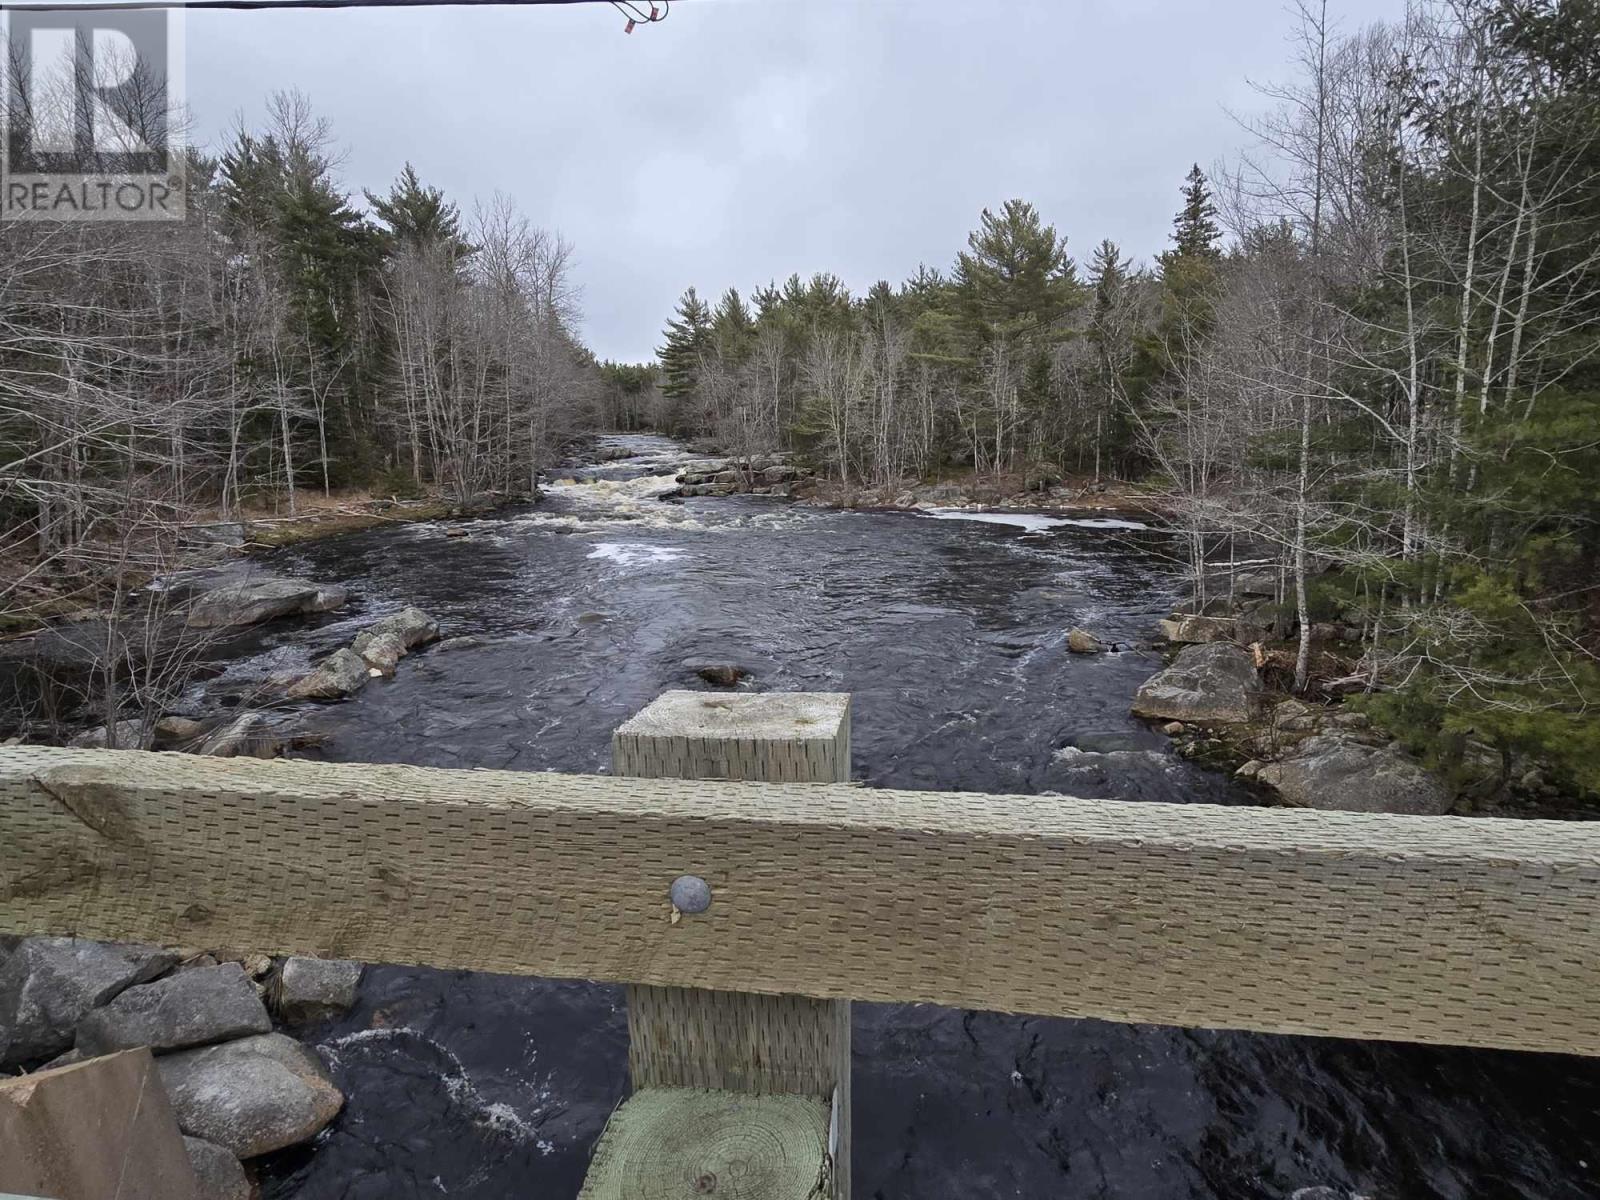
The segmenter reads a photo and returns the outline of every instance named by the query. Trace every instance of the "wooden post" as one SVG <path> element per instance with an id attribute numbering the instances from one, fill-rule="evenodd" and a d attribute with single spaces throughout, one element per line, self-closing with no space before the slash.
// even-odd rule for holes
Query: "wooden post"
<path id="1" fill-rule="evenodd" d="M 0 1081 L 0 1200 L 18 1194 L 68 1200 L 108 1200 L 115 1197 L 158 1197 L 162 1200 L 204 1200 L 169 1102 L 149 1050 L 141 1048 Z"/>
<path id="2" fill-rule="evenodd" d="M 850 1187 L 850 1005 L 848 1001 L 631 984 L 627 990 L 632 1098 L 615 1113 L 602 1138 L 582 1194 L 585 1200 L 714 1193 L 720 1177 L 750 1200 L 781 1200 L 819 1195 L 848 1200 Z M 832 783 L 848 782 L 850 769 L 849 696 L 817 693 L 725 694 L 680 691 L 666 693 L 614 732 L 613 774 L 634 777 Z M 683 872 L 708 884 L 712 902 L 702 915 L 681 914 L 665 895 L 668 930 L 680 920 L 716 920 L 719 881 L 716 862 L 684 861 Z"/>

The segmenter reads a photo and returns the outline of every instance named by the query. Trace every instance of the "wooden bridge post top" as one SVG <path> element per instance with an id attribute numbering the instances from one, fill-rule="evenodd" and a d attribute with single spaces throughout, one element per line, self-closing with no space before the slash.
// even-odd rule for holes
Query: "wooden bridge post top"
<path id="1" fill-rule="evenodd" d="M 666 692 L 616 729 L 616 735 L 688 738 L 743 738 L 760 740 L 833 742 L 848 726 L 850 702 L 849 693 L 749 693 L 676 690 Z"/>
<path id="2" fill-rule="evenodd" d="M 714 693 L 667 691 L 613 732 L 613 773 L 618 776 L 818 783 L 848 781 L 850 772 L 850 696 L 842 693 Z"/>

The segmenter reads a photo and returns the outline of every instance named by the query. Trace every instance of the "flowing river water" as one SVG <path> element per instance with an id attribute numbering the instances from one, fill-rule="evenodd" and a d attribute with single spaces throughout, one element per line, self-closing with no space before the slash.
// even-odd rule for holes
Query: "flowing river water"
<path id="1" fill-rule="evenodd" d="M 1173 801 L 1250 802 L 1223 779 L 1176 758 L 1163 737 L 1126 715 L 1134 688 L 1160 665 L 1154 651 L 1070 656 L 1065 632 L 1078 625 L 1119 643 L 1145 642 L 1178 593 L 1167 535 L 1128 520 L 1011 514 L 838 513 L 754 497 L 662 501 L 687 452 L 665 439 L 634 434 L 601 440 L 617 460 L 568 472 L 531 508 L 467 523 L 464 538 L 433 524 L 359 533 L 277 552 L 270 569 L 350 585 L 356 603 L 314 627 L 272 628 L 210 688 L 228 690 L 342 644 L 375 616 L 410 602 L 477 644 L 422 651 L 345 703 L 307 710 L 304 725 L 326 737 L 318 753 L 329 759 L 573 772 L 605 771 L 611 729 L 669 687 L 701 687 L 696 666 L 728 662 L 751 672 L 746 688 L 853 693 L 855 776 L 869 785 Z M 985 1200 L 998 1197 L 1277 1200 L 1320 1185 L 1303 1200 L 1462 1198 L 1545 1200 L 1600 1196 L 1600 1066 L 1589 1060 L 1007 1016 L 909 1005 L 855 1006 L 854 1194 L 861 1200 Z M 313 1144 L 265 1163 L 266 1200 L 357 1200 L 436 1196 L 568 1200 L 577 1194 L 594 1139 L 625 1090 L 626 1039 L 620 988 L 380 966 L 368 968 L 357 1008 L 313 1036 L 350 1099 L 342 1116 Z"/>

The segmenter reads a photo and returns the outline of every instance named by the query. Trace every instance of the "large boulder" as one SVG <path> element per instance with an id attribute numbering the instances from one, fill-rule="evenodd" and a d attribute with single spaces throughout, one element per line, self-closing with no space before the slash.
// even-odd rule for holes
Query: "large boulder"
<path id="1" fill-rule="evenodd" d="M 408 652 L 399 635 L 393 632 L 387 632 L 375 637 L 358 636 L 360 647 L 357 651 L 370 669 L 379 671 L 383 676 L 393 676 L 399 662 Z"/>
<path id="2" fill-rule="evenodd" d="M 352 649 L 340 649 L 322 661 L 314 671 L 289 686 L 285 694 L 291 699 L 335 700 L 348 697 L 365 686 L 369 678 L 368 664 Z"/>
<path id="3" fill-rule="evenodd" d="M 220 1146 L 243 1160 L 308 1140 L 326 1126 L 341 1109 L 344 1099 L 319 1058 L 296 1040 L 275 1032 L 172 1054 L 156 1059 L 159 1072 L 182 1131 Z"/>
<path id="4" fill-rule="evenodd" d="M 1168 641 L 1183 644 L 1204 644 L 1214 642 L 1235 640 L 1239 630 L 1238 622 L 1225 618 L 1188 614 L 1177 614 L 1159 623 L 1160 632 Z"/>
<path id="5" fill-rule="evenodd" d="M 1234 581 L 1234 588 L 1239 594 L 1272 597 L 1279 593 L 1280 585 L 1279 575 L 1273 571 L 1265 571 L 1238 575 Z"/>
<path id="6" fill-rule="evenodd" d="M 72 1046 L 78 1025 L 92 1009 L 109 1002 L 126 988 L 146 982 L 175 965 L 179 956 L 153 946 L 100 943 L 83 939 L 38 937 L 24 939 L 0 968 L 0 1066 L 28 1063 L 58 1055 Z"/>
<path id="7" fill-rule="evenodd" d="M 1145 682 L 1138 690 L 1131 709 L 1136 716 L 1165 720 L 1201 723 L 1242 723 L 1251 720 L 1261 699 L 1259 678 L 1251 654 L 1233 645 L 1221 642 L 1184 647 L 1172 664 Z"/>
<path id="8" fill-rule="evenodd" d="M 360 656 L 369 645 L 385 638 L 394 638 L 407 651 L 439 639 L 439 627 L 438 622 L 414 606 L 409 606 L 398 612 L 381 619 L 356 636 L 351 648 Z"/>
<path id="9" fill-rule="evenodd" d="M 1259 782 L 1273 787 L 1287 804 L 1314 809 L 1413 815 L 1437 815 L 1449 811 L 1454 798 L 1444 784 L 1415 760 L 1397 749 L 1360 743 L 1336 734 L 1324 733 L 1303 741 L 1288 758 L 1265 765 L 1253 776 Z"/>
<path id="10" fill-rule="evenodd" d="M 213 731 L 200 742 L 196 752 L 202 755 L 218 757 L 250 757 L 269 759 L 277 757 L 287 745 L 289 737 L 271 717 L 261 712 L 244 712 Z"/>
<path id="11" fill-rule="evenodd" d="M 347 591 L 340 587 L 324 587 L 308 580 L 292 578 L 256 580 L 224 586 L 200 594 L 190 601 L 186 619 L 191 627 L 206 629 L 249 625 L 284 616 L 329 611 L 343 606 L 347 599 Z"/>
<path id="12" fill-rule="evenodd" d="M 253 1188 L 238 1158 L 227 1149 L 202 1139 L 184 1136 L 182 1140 L 189 1162 L 201 1186 L 201 1195 L 207 1200 L 252 1200 Z"/>
<path id="13" fill-rule="evenodd" d="M 1075 628 L 1069 631 L 1067 638 L 1067 648 L 1070 653 L 1088 655 L 1103 653 L 1106 647 L 1092 634 L 1080 628 Z"/>
<path id="14" fill-rule="evenodd" d="M 271 1031 L 271 1020 L 253 984 L 236 962 L 184 971 L 155 982 L 128 988 L 104 1006 L 89 1013 L 78 1027 L 78 1048 L 93 1055 L 146 1045 L 158 1053 Z"/>
<path id="15" fill-rule="evenodd" d="M 135 719 L 115 722 L 115 749 L 144 749 L 149 747 L 151 739 L 147 737 L 142 720 Z M 101 749 L 110 747 L 111 742 L 106 725 L 102 723 L 73 736 L 66 744 L 72 748 L 84 748 Z"/>
<path id="16" fill-rule="evenodd" d="M 279 969 L 272 991 L 276 1009 L 283 1020 L 292 1024 L 304 1024 L 340 1015 L 349 1010 L 355 1003 L 363 968 L 360 962 L 294 956 L 286 959 Z"/>

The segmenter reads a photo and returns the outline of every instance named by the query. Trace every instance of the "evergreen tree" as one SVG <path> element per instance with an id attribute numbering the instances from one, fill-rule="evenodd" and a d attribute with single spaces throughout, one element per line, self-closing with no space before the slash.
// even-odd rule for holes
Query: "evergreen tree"
<path id="1" fill-rule="evenodd" d="M 1217 244 L 1222 236 L 1215 220 L 1217 211 L 1212 201 L 1208 181 L 1196 163 L 1186 178 L 1182 193 L 1185 203 L 1174 218 L 1173 249 L 1168 256 L 1214 259 L 1221 257 Z"/>
<path id="2" fill-rule="evenodd" d="M 664 396 L 672 402 L 682 402 L 692 398 L 698 381 L 702 356 L 711 345 L 712 328 L 710 310 L 691 285 L 679 300 L 675 318 L 670 320 L 664 333 L 664 344 L 657 351 L 662 373 L 661 389 Z"/>
<path id="3" fill-rule="evenodd" d="M 1034 206 L 1022 200 L 1007 200 L 998 215 L 986 209 L 981 214 L 979 229 L 968 235 L 968 249 L 958 256 L 954 281 L 969 322 L 982 341 L 1055 326 L 1078 301 L 1076 269 L 1066 250 L 1066 241 L 1053 227 L 1044 223 Z"/>
<path id="4" fill-rule="evenodd" d="M 472 250 L 462 234 L 458 207 L 445 199 L 441 190 L 422 185 L 412 165 L 407 163 L 385 198 L 368 191 L 365 195 L 377 218 L 387 227 L 386 234 L 392 244 L 414 248 L 435 247 L 443 249 L 454 259 L 465 258 Z"/>
<path id="5" fill-rule="evenodd" d="M 718 356 L 727 364 L 736 365 L 745 361 L 752 351 L 755 326 L 750 312 L 737 289 L 730 287 L 719 301 L 712 318 L 711 340 Z"/>

